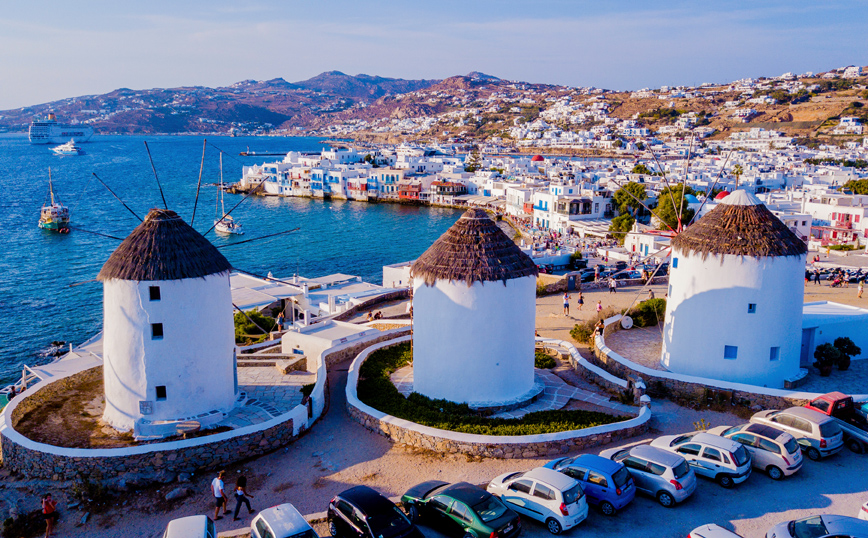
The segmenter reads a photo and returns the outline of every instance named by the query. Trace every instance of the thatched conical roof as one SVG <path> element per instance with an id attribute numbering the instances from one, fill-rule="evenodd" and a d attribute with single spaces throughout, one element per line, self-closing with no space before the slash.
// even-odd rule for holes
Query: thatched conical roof
<path id="1" fill-rule="evenodd" d="M 538 269 L 534 262 L 491 220 L 485 211 L 478 209 L 469 209 L 439 238 L 415 261 L 411 268 L 411 275 L 415 278 L 422 278 L 427 285 L 433 285 L 437 280 L 456 281 L 465 281 L 469 287 L 475 282 L 504 281 L 538 274 Z"/>
<path id="2" fill-rule="evenodd" d="M 796 235 L 757 198 L 742 190 L 731 193 L 726 197 L 713 209 L 694 224 L 673 238 L 671 242 L 672 247 L 685 253 L 697 253 L 702 255 L 703 259 L 710 255 L 730 255 L 756 257 L 801 256 L 807 252 L 807 245 Z"/>
<path id="3" fill-rule="evenodd" d="M 102 268 L 97 277 L 100 281 L 114 279 L 140 281 L 152 281 L 175 280 L 202 277 L 226 271 L 231 268 L 231 264 L 209 241 L 189 225 L 176 213 L 170 210 L 152 209 L 141 224 L 128 236 L 112 254 Z"/>

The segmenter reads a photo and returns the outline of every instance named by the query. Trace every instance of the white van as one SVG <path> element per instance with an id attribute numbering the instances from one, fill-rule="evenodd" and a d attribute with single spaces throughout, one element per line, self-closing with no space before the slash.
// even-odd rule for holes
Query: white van
<path id="1" fill-rule="evenodd" d="M 214 522 L 208 516 L 202 515 L 197 515 L 177 519 L 170 521 L 162 538 L 217 538 Z"/>

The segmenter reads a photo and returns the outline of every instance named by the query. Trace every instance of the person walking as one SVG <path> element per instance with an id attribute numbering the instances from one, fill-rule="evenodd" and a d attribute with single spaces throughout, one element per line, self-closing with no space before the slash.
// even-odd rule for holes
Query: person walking
<path id="1" fill-rule="evenodd" d="M 566 291 L 563 295 L 563 304 L 564 314 L 565 316 L 569 316 L 569 301 L 570 297 L 568 293 Z"/>
<path id="2" fill-rule="evenodd" d="M 603 307 L 600 299 L 598 302 L 596 306 L 596 311 L 597 313 L 601 313 L 603 309 Z"/>
<path id="3" fill-rule="evenodd" d="M 215 500 L 215 504 L 214 521 L 222 519 L 222 517 L 219 513 L 222 506 L 223 511 L 223 515 L 226 515 L 228 511 L 228 505 L 227 507 L 228 500 L 225 491 L 225 487 L 223 479 L 225 475 L 225 471 L 221 470 L 211 484 L 211 490 Z"/>
<path id="4" fill-rule="evenodd" d="M 46 523 L 46 532 L 45 537 L 47 538 L 50 536 L 54 529 L 55 524 L 58 518 L 58 513 L 56 509 L 57 502 L 53 500 L 51 493 L 46 493 L 42 499 L 42 511 L 43 517 Z"/>
<path id="5" fill-rule="evenodd" d="M 609 277 L 608 282 L 609 289 L 609 293 L 616 293 L 617 282 L 614 277 Z"/>
<path id="6" fill-rule="evenodd" d="M 238 516 L 242 504 L 245 504 L 248 510 L 248 515 L 256 512 L 251 507 L 249 499 L 254 497 L 246 491 L 247 483 L 246 476 L 242 475 L 237 478 L 234 494 L 236 501 L 236 505 L 234 511 L 234 522 L 240 519 Z"/>
<path id="7" fill-rule="evenodd" d="M 859 280 L 857 296 L 857 298 L 862 298 L 864 289 L 864 284 L 865 280 L 864 278 L 860 280 Z"/>
<path id="8" fill-rule="evenodd" d="M 814 281 L 815 285 L 820 285 L 820 274 L 819 269 L 815 268 L 814 271 Z"/>
<path id="9" fill-rule="evenodd" d="M 578 311 L 582 312 L 583 303 L 584 305 L 583 293 L 579 291 L 578 296 L 578 302 L 577 300 L 578 307 Z"/>

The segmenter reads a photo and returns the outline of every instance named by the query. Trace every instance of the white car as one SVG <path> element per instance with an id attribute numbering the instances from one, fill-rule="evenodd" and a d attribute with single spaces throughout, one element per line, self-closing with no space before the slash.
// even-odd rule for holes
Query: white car
<path id="1" fill-rule="evenodd" d="M 868 521 L 868 502 L 865 502 L 861 507 L 858 515 L 858 519 Z"/>
<path id="2" fill-rule="evenodd" d="M 743 538 L 742 536 L 728 530 L 715 524 L 706 524 L 691 531 L 687 538 Z"/>
<path id="3" fill-rule="evenodd" d="M 319 538 L 310 525 L 292 504 L 286 503 L 263 510 L 256 515 L 251 523 L 251 538 Z"/>
<path id="4" fill-rule="evenodd" d="M 704 476 L 716 481 L 724 488 L 729 488 L 746 480 L 751 475 L 751 456 L 741 444 L 730 439 L 703 432 L 693 432 L 681 435 L 662 436 L 651 442 L 651 446 L 674 452 L 684 457 L 697 475 Z"/>
<path id="5" fill-rule="evenodd" d="M 490 482 L 486 491 L 498 496 L 511 508 L 520 514 L 545 523 L 548 530 L 555 535 L 574 527 L 586 519 L 588 514 L 588 505 L 579 481 L 557 471 L 542 467 L 538 467 L 530 471 L 509 473 L 499 476 Z"/>
<path id="6" fill-rule="evenodd" d="M 750 453 L 753 467 L 767 473 L 773 480 L 779 480 L 796 472 L 802 467 L 803 461 L 800 446 L 793 436 L 776 428 L 763 424 L 750 423 L 732 427 L 722 426 L 712 429 L 708 433 L 719 435 L 741 443 Z"/>
<path id="7" fill-rule="evenodd" d="M 796 520 L 783 522 L 777 525 L 767 532 L 766 538 L 859 538 L 868 537 L 868 522 L 845 516 L 824 514 Z"/>
<path id="8" fill-rule="evenodd" d="M 170 521 L 162 538 L 216 538 L 217 534 L 214 523 L 208 516 L 202 515 L 197 515 L 177 519 Z"/>

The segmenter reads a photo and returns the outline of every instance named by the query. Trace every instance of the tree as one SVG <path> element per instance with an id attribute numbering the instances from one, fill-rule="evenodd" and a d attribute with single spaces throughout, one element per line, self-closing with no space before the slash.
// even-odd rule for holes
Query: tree
<path id="1" fill-rule="evenodd" d="M 612 219 L 609 230 L 616 239 L 623 245 L 627 233 L 631 230 L 636 220 L 630 214 L 624 214 Z"/>
<path id="2" fill-rule="evenodd" d="M 613 147 L 617 148 L 621 148 L 624 145 L 622 140 L 620 139 L 616 139 L 613 144 Z"/>
<path id="3" fill-rule="evenodd" d="M 464 167 L 466 172 L 473 173 L 481 168 L 481 158 L 478 150 L 474 149 L 465 163 Z"/>
<path id="4" fill-rule="evenodd" d="M 868 194 L 868 180 L 864 179 L 858 180 L 851 180 L 844 184 L 843 188 L 851 191 L 852 193 L 857 194 L 864 195 Z"/>
<path id="5" fill-rule="evenodd" d="M 644 185 L 636 182 L 630 182 L 617 190 L 613 196 L 613 204 L 621 215 L 629 214 L 636 218 L 643 209 L 643 205 L 639 201 L 647 200 L 647 194 Z"/>
<path id="6" fill-rule="evenodd" d="M 635 165 L 631 171 L 634 174 L 638 174 L 651 175 L 652 172 L 650 170 L 645 164 L 640 163 Z"/>
<path id="7" fill-rule="evenodd" d="M 669 187 L 664 188 L 658 198 L 658 205 L 656 209 L 655 214 L 662 223 L 658 228 L 662 230 L 671 229 L 679 231 L 679 223 L 678 214 L 675 209 L 677 206 L 680 210 L 681 218 L 681 224 L 685 225 L 691 221 L 695 214 L 695 210 L 688 207 L 688 203 L 684 198 L 687 194 L 696 194 L 691 187 L 680 184 L 676 184 Z"/>
<path id="8" fill-rule="evenodd" d="M 840 354 L 840 357 L 837 363 L 840 370 L 847 370 L 849 367 L 851 358 L 861 354 L 862 350 L 848 337 L 839 337 L 834 340 L 833 346 L 837 349 Z"/>
<path id="9" fill-rule="evenodd" d="M 741 165 L 740 164 L 736 164 L 733 168 L 731 173 L 735 176 L 736 180 L 736 184 L 735 186 L 736 190 L 738 189 L 738 185 L 740 177 L 743 173 L 743 169 Z"/>

